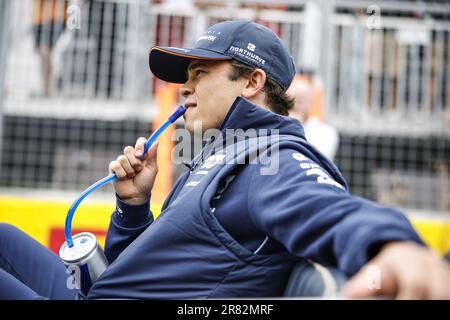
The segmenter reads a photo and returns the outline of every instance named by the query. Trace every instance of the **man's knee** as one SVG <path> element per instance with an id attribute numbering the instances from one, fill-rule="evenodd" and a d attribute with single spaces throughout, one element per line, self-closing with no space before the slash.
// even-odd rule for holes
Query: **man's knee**
<path id="1" fill-rule="evenodd" d="M 0 223 L 0 244 L 4 241 L 8 239 L 11 239 L 17 236 L 18 234 L 23 233 L 21 230 L 14 226 L 10 224 L 6 223 Z"/>

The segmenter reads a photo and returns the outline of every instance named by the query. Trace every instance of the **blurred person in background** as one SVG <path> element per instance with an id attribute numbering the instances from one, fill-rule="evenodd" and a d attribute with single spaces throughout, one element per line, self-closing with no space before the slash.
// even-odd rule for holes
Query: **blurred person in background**
<path id="1" fill-rule="evenodd" d="M 41 63 L 41 73 L 42 91 L 36 96 L 42 96 L 47 97 L 51 95 L 54 85 L 52 77 L 52 52 L 65 27 L 67 4 L 67 0 L 33 0 L 33 33 L 35 41 L 35 46 L 39 55 Z"/>
<path id="2" fill-rule="evenodd" d="M 316 81 L 309 76 L 297 74 L 294 78 L 291 85 L 287 91 L 288 95 L 294 98 L 294 105 L 288 115 L 300 121 L 304 129 L 307 140 L 329 159 L 334 160 L 339 143 L 339 134 L 335 128 L 323 121 L 323 106 L 321 96 L 322 92 L 317 86 Z"/>

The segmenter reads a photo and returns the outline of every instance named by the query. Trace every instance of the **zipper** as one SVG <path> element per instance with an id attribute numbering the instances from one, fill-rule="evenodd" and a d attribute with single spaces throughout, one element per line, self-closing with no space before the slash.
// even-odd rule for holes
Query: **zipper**
<path id="1" fill-rule="evenodd" d="M 210 152 L 214 145 L 214 143 L 213 145 L 214 139 L 210 139 L 210 140 L 206 142 L 205 146 L 201 151 L 193 160 L 189 161 L 183 161 L 183 165 L 184 165 L 189 169 L 190 173 L 194 171 L 197 167 L 198 165 L 203 163 L 204 156 L 203 155 L 205 154 L 210 155 Z M 206 150 L 209 152 L 204 152 Z"/>

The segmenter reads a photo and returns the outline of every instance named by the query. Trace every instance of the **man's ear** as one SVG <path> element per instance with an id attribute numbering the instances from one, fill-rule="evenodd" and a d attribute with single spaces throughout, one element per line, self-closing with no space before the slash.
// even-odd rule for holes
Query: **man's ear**
<path id="1" fill-rule="evenodd" d="M 265 72 L 261 69 L 260 70 L 259 68 L 254 70 L 248 78 L 247 80 L 248 80 L 247 84 L 243 90 L 241 95 L 245 98 L 251 100 L 249 99 L 255 98 L 261 93 L 264 87 L 264 85 L 266 81 L 266 76 Z"/>

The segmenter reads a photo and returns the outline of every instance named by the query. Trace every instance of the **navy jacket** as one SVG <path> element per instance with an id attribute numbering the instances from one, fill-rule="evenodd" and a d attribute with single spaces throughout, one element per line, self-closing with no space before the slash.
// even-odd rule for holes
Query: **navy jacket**
<path id="1" fill-rule="evenodd" d="M 231 129 L 257 129 L 258 138 L 248 144 L 239 142 L 231 146 L 218 143 L 220 139 L 209 142 L 204 152 L 191 163 L 191 168 L 180 177 L 164 204 L 161 215 L 154 221 L 148 203 L 137 206 L 128 205 L 117 198 L 117 210 L 113 213 L 107 236 L 105 252 L 111 264 L 91 288 L 88 298 L 174 299 L 267 296 L 281 296 L 289 273 L 295 261 L 310 259 L 325 265 L 336 266 L 350 277 L 376 254 L 381 245 L 389 241 L 406 240 L 424 244 L 403 214 L 398 211 L 349 194 L 345 180 L 335 166 L 305 140 L 303 128 L 297 120 L 275 114 L 252 104 L 242 98 L 237 98 L 229 112 L 221 128 L 225 141 Z M 276 165 L 261 161 L 250 161 L 256 155 L 267 154 L 269 149 Z M 272 172 L 264 172 L 269 166 Z M 269 141 L 260 144 L 260 140 Z"/>

